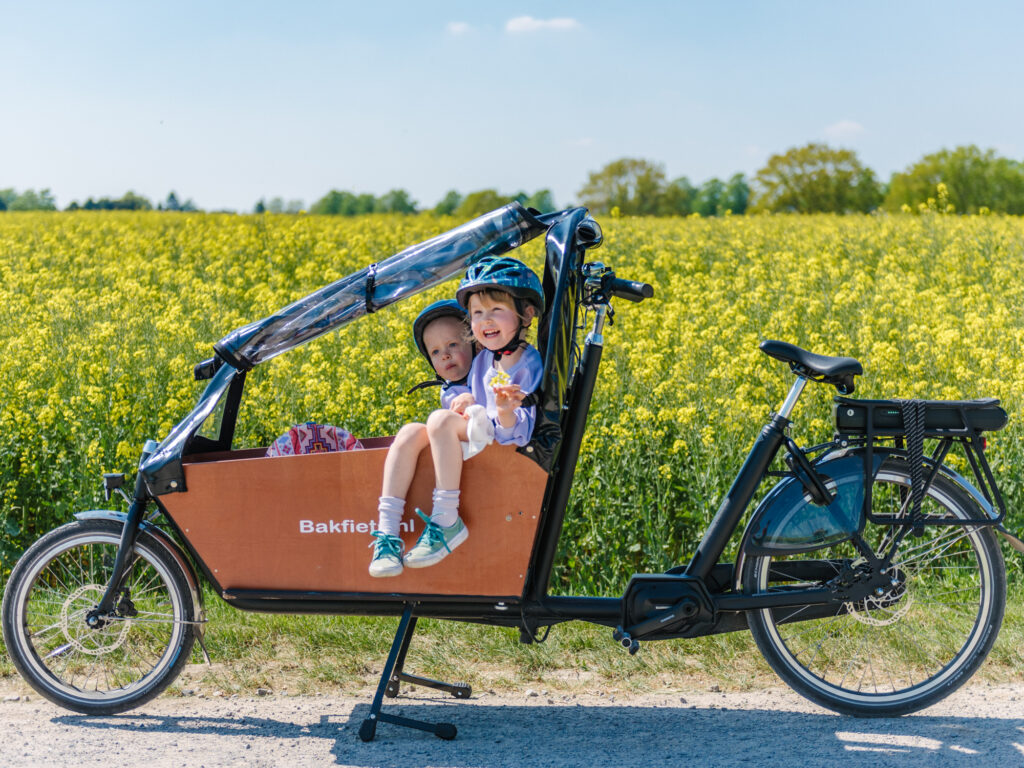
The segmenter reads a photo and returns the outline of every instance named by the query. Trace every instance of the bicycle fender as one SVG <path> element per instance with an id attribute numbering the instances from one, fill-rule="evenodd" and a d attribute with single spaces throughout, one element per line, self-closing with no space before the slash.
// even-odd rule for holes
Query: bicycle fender
<path id="1" fill-rule="evenodd" d="M 178 564 L 185 576 L 193 598 L 193 604 L 196 609 L 196 621 L 195 630 L 202 646 L 206 619 L 203 593 L 195 570 L 191 562 L 176 543 L 159 527 L 147 521 L 141 521 L 140 530 L 151 536 Z M 77 520 L 109 520 L 124 525 L 127 519 L 127 513 L 110 510 L 89 510 L 73 514 Z"/>
<path id="2" fill-rule="evenodd" d="M 861 454 L 828 456 L 813 466 L 834 498 L 828 506 L 816 504 L 796 476 L 787 476 L 773 488 L 753 513 L 742 536 L 740 549 L 742 553 L 753 555 L 806 553 L 827 547 L 848 539 L 863 530 L 865 523 L 863 506 L 864 492 L 864 463 Z M 873 457 L 873 475 L 885 457 L 880 452 Z"/>

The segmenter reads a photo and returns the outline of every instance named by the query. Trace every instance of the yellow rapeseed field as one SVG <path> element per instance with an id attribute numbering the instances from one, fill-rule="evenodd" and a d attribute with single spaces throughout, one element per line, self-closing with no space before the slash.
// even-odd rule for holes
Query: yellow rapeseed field
<path id="1" fill-rule="evenodd" d="M 1020 383 L 1024 378 L 1024 221 L 1007 216 L 958 217 L 926 212 L 922 215 L 607 219 L 605 245 L 594 255 L 625 277 L 653 283 L 657 298 L 637 306 L 619 301 L 615 325 L 606 330 L 605 362 L 598 384 L 556 573 L 557 587 L 600 593 L 619 591 L 632 570 L 663 568 L 686 559 L 769 410 L 778 405 L 791 379 L 785 367 L 756 350 L 762 338 L 783 339 L 825 354 L 855 355 L 866 367 L 857 394 L 866 397 L 999 397 L 1011 415 L 1010 427 L 992 439 L 991 458 L 1011 505 L 1011 528 L 1024 522 L 1024 452 L 1020 447 Z M 461 223 L 425 215 L 349 218 L 79 212 L 0 214 L 0 582 L 20 548 L 79 509 L 100 505 L 98 475 L 104 471 L 133 472 L 143 440 L 162 437 L 192 406 L 203 385 L 192 381 L 192 364 L 211 355 L 214 340 L 355 269 Z M 410 323 L 424 303 L 453 293 L 454 283 L 375 314 L 256 369 L 250 376 L 238 430 L 238 445 L 264 445 L 293 423 L 310 419 L 342 425 L 359 435 L 392 434 L 404 421 L 423 418 L 436 401 L 436 391 L 403 393 L 429 373 L 410 340 Z M 829 440 L 831 388 L 810 386 L 795 416 L 794 437 L 804 445 Z M 542 260 L 539 240 L 521 254 L 536 268 Z"/>

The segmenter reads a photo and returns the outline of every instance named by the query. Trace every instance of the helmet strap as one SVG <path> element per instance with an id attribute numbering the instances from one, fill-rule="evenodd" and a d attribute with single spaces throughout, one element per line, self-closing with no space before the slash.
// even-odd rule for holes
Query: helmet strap
<path id="1" fill-rule="evenodd" d="M 443 379 L 438 376 L 431 380 L 427 380 L 419 383 L 414 386 L 407 391 L 405 395 L 409 395 L 418 390 L 435 386 L 441 386 L 443 391 L 447 391 L 451 386 L 465 386 L 468 380 L 468 375 L 458 380 L 447 380 Z"/>
<path id="2" fill-rule="evenodd" d="M 492 352 L 496 360 L 500 356 L 507 356 L 512 354 L 522 347 L 528 346 L 527 342 L 522 337 L 523 331 L 530 327 L 520 319 L 519 326 L 513 339 L 507 344 L 501 348 Z M 515 310 L 517 317 L 522 318 L 524 311 L 523 300 L 518 297 L 513 297 Z"/>
<path id="3" fill-rule="evenodd" d="M 491 351 L 496 360 L 500 356 L 506 356 L 511 355 L 522 347 L 528 346 L 527 342 L 521 338 L 521 334 L 528 326 L 521 324 L 518 329 L 514 338 L 501 348 L 497 350 Z"/>

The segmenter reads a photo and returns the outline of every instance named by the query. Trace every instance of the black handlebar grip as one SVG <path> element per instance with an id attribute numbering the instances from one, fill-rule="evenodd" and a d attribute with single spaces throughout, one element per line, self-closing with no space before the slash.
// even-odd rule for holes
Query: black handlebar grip
<path id="1" fill-rule="evenodd" d="M 654 291 L 653 287 L 649 284 L 637 281 L 631 281 L 618 278 L 614 278 L 611 282 L 609 287 L 611 295 L 635 302 L 639 302 L 653 297 Z"/>

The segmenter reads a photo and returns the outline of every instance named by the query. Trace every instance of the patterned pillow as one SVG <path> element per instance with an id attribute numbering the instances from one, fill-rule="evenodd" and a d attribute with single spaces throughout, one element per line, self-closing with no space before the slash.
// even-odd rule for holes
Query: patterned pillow
<path id="1" fill-rule="evenodd" d="M 361 443 L 345 429 L 333 426 L 309 422 L 294 426 L 286 433 L 275 440 L 267 450 L 267 457 L 332 452 L 363 449 Z"/>

